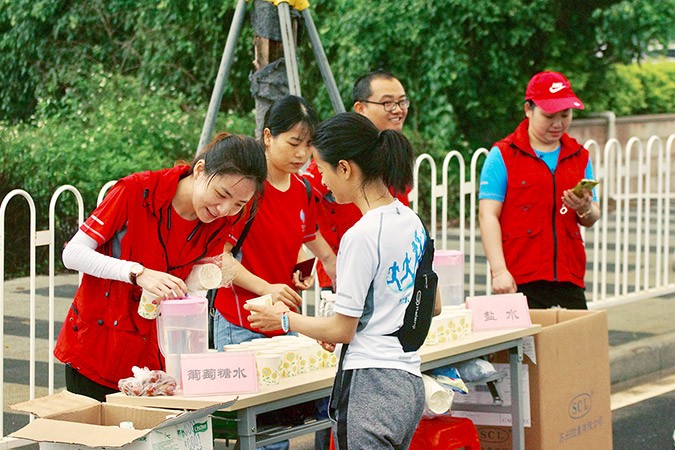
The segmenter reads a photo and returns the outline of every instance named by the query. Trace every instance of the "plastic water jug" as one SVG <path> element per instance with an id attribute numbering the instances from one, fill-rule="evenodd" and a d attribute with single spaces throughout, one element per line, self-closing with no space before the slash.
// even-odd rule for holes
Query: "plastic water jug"
<path id="1" fill-rule="evenodd" d="M 179 386 L 181 385 L 180 366 L 180 355 L 188 353 L 206 353 L 208 349 L 208 300 L 203 297 L 190 297 L 182 299 L 165 300 L 160 303 L 159 312 L 156 322 L 159 348 L 166 361 L 166 373 L 175 378 Z"/>
<path id="2" fill-rule="evenodd" d="M 460 305 L 465 301 L 464 294 L 464 256 L 463 252 L 455 250 L 436 250 L 434 256 L 434 269 L 439 277 L 438 286 L 440 293 L 442 304 L 444 306 Z"/>

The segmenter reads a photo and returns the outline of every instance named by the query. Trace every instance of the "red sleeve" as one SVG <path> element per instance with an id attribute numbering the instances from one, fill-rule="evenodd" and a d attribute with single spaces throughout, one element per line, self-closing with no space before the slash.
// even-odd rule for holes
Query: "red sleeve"
<path id="1" fill-rule="evenodd" d="M 92 213 L 81 226 L 80 229 L 97 242 L 99 246 L 111 239 L 114 235 L 126 225 L 128 217 L 127 204 L 127 191 L 123 182 L 117 182 L 110 190 L 102 202 Z"/>

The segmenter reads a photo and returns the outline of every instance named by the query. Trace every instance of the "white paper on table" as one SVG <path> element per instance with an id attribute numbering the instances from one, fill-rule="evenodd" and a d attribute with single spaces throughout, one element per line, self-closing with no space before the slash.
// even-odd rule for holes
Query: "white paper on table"
<path id="1" fill-rule="evenodd" d="M 536 351 L 534 341 L 534 336 L 527 336 L 522 338 L 522 343 L 523 353 L 530 358 L 533 364 L 537 365 L 536 355 Z"/>
<path id="2" fill-rule="evenodd" d="M 510 413 L 461 411 L 461 405 L 465 404 L 486 405 L 494 405 L 493 398 L 486 384 L 482 384 L 477 386 L 472 387 L 470 392 L 464 395 L 460 394 L 455 395 L 453 401 L 452 415 L 458 417 L 465 417 L 470 419 L 477 425 L 502 426 L 511 426 L 513 421 Z M 523 419 L 525 428 L 531 426 L 529 372 L 527 365 L 521 364 L 521 383 L 523 407 Z M 511 406 L 510 364 L 492 364 L 497 372 L 506 372 L 506 376 L 497 384 L 504 406 Z"/>

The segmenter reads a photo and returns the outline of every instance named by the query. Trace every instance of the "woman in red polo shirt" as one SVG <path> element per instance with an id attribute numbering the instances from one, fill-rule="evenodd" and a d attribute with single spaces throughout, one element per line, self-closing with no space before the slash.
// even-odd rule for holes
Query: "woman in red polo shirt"
<path id="1" fill-rule="evenodd" d="M 323 264 L 333 278 L 335 271 L 335 254 L 317 231 L 316 218 L 316 203 L 312 201 L 308 187 L 298 173 L 311 155 L 311 143 L 318 120 L 316 113 L 306 100 L 300 97 L 288 95 L 275 102 L 267 112 L 264 123 L 263 137 L 267 160 L 268 177 L 265 183 L 265 193 L 258 206 L 250 228 L 241 247 L 241 263 L 237 268 L 237 274 L 232 286 L 220 288 L 215 298 L 214 305 L 217 311 L 213 326 L 215 347 L 222 351 L 224 345 L 239 343 L 261 337 L 268 337 L 282 332 L 261 333 L 252 329 L 247 319 L 250 312 L 244 309 L 245 300 L 271 293 L 273 302 L 282 301 L 290 308 L 297 309 L 303 299 L 296 291 L 308 289 L 313 282 L 313 278 L 302 280 L 293 271 L 295 264 L 305 259 L 304 243 Z M 232 236 L 239 236 L 245 225 L 242 220 Z"/>

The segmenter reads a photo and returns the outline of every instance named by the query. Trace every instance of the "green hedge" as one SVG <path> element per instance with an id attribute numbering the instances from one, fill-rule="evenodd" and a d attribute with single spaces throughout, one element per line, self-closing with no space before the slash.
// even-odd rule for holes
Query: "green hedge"
<path id="1" fill-rule="evenodd" d="M 586 103 L 587 111 L 593 112 L 602 111 L 614 111 L 617 116 L 647 114 L 670 113 L 675 112 L 675 61 L 660 60 L 648 63 L 615 66 L 608 74 L 605 82 L 612 87 L 614 93 Z"/>

